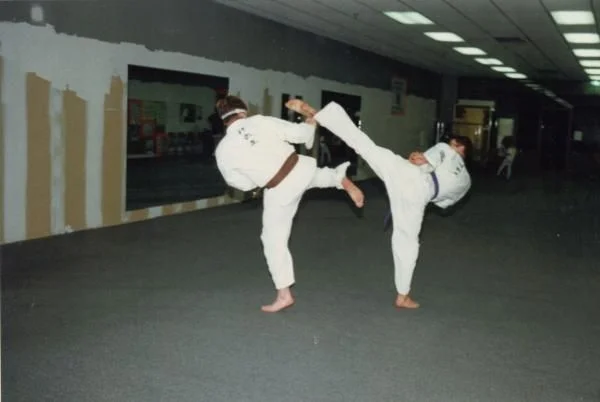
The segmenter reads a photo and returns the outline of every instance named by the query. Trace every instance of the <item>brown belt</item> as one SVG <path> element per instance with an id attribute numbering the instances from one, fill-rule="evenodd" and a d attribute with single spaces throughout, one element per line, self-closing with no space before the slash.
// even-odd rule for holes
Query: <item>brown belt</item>
<path id="1" fill-rule="evenodd" d="M 273 177 L 265 186 L 268 189 L 274 188 L 282 182 L 293 169 L 297 163 L 299 159 L 298 155 L 294 152 L 288 157 L 279 170 Z"/>

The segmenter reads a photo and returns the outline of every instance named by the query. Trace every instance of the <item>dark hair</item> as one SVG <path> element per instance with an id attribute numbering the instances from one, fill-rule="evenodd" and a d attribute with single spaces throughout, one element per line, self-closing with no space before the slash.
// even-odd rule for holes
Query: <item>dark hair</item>
<path id="1" fill-rule="evenodd" d="M 465 159 L 471 156 L 472 152 L 473 146 L 472 140 L 469 137 L 465 136 L 457 135 L 453 135 L 450 139 L 450 141 L 455 140 L 460 146 L 461 144 L 464 148 Z"/>
<path id="2" fill-rule="evenodd" d="M 223 98 L 218 100 L 215 106 L 219 117 L 221 117 L 227 113 L 236 109 L 242 109 L 246 111 L 249 109 L 246 104 L 241 98 L 232 95 L 228 95 Z M 223 122 L 226 124 L 237 117 L 237 113 L 224 119 Z"/>

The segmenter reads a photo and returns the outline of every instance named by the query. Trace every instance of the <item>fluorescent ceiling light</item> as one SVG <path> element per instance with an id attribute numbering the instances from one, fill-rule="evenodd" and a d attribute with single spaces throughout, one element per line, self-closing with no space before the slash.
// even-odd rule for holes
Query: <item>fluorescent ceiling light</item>
<path id="1" fill-rule="evenodd" d="M 590 44 L 600 43 L 600 36 L 596 33 L 565 33 L 564 36 L 568 43 Z"/>
<path id="2" fill-rule="evenodd" d="M 492 69 L 498 72 L 507 73 L 509 73 L 516 72 L 516 70 L 514 68 L 505 66 L 493 66 Z"/>
<path id="3" fill-rule="evenodd" d="M 478 48 L 472 47 L 454 47 L 454 50 L 464 55 L 474 55 L 472 56 L 481 55 L 486 55 L 486 52 Z"/>
<path id="4" fill-rule="evenodd" d="M 600 75 L 600 69 L 593 69 L 587 68 L 589 69 L 585 69 L 586 73 L 592 75 Z"/>
<path id="5" fill-rule="evenodd" d="M 579 49 L 574 49 L 573 51 L 575 55 L 582 58 L 591 57 L 600 57 L 600 49 L 589 49 L 581 48 Z"/>
<path id="6" fill-rule="evenodd" d="M 523 79 L 527 78 L 526 75 L 525 75 L 521 73 L 506 73 L 505 75 L 510 78 L 519 79 Z"/>
<path id="7" fill-rule="evenodd" d="M 600 67 L 600 60 L 580 60 L 580 64 L 584 67 Z"/>
<path id="8" fill-rule="evenodd" d="M 430 25 L 434 24 L 433 22 L 421 14 L 420 13 L 411 11 L 405 12 L 387 11 L 389 12 L 384 12 L 385 15 L 391 18 L 400 23 L 410 25 Z"/>
<path id="9" fill-rule="evenodd" d="M 593 75 L 589 77 L 591 80 L 597 81 L 600 81 L 600 75 Z"/>
<path id="10" fill-rule="evenodd" d="M 480 63 L 486 65 L 500 65 L 504 64 L 499 60 L 494 58 L 476 58 L 475 60 Z"/>
<path id="11" fill-rule="evenodd" d="M 562 25 L 594 25 L 595 21 L 593 13 L 590 11 L 551 11 L 552 16 L 557 24 Z"/>
<path id="12" fill-rule="evenodd" d="M 600 86 L 600 81 L 591 81 L 591 84 L 594 86 Z"/>
<path id="13" fill-rule="evenodd" d="M 425 32 L 425 35 L 437 41 L 444 42 L 461 42 L 465 41 L 462 38 L 455 34 L 450 32 Z"/>

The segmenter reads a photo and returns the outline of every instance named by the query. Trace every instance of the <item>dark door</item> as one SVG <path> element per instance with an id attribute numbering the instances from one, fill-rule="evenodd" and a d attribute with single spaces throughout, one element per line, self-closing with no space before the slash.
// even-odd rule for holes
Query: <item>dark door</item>
<path id="1" fill-rule="evenodd" d="M 352 148 L 349 147 L 342 141 L 325 128 L 319 126 L 319 136 L 322 136 L 330 151 L 332 161 L 322 164 L 326 166 L 336 166 L 348 160 L 351 164 L 347 172 L 349 176 L 356 175 L 357 167 L 357 155 Z M 322 91 L 322 108 L 330 102 L 334 101 L 342 106 L 356 125 L 359 125 L 359 118 L 358 114 L 361 109 L 361 96 L 351 95 L 329 91 Z"/>

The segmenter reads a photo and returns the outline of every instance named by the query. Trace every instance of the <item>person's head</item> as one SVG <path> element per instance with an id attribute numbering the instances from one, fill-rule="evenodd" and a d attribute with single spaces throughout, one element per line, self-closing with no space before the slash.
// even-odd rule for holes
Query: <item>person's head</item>
<path id="1" fill-rule="evenodd" d="M 228 95 L 223 98 L 218 100 L 215 107 L 219 116 L 223 121 L 224 125 L 228 126 L 232 123 L 240 118 L 243 118 L 247 116 L 248 107 L 244 101 L 236 96 Z"/>
<path id="2" fill-rule="evenodd" d="M 449 145 L 461 155 L 465 159 L 470 156 L 473 146 L 470 137 L 455 135 L 450 138 Z"/>

